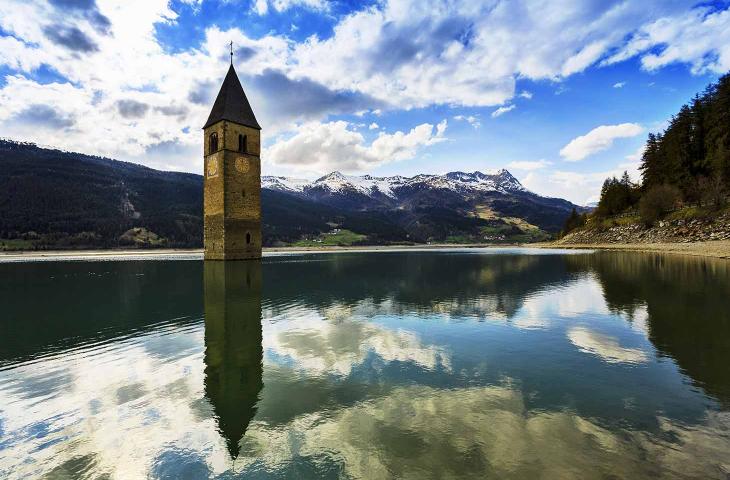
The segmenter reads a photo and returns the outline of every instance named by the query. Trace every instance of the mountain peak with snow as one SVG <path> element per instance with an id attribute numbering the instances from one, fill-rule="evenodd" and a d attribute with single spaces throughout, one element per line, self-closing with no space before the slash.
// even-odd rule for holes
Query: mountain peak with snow
<path id="1" fill-rule="evenodd" d="M 334 171 L 313 181 L 276 176 L 262 176 L 262 187 L 274 190 L 297 192 L 305 192 L 312 189 L 323 190 L 332 193 L 354 192 L 368 196 L 383 195 L 393 198 L 397 198 L 399 189 L 409 187 L 429 187 L 435 189 L 452 190 L 459 193 L 480 192 L 494 192 L 506 194 L 527 191 L 513 175 L 505 169 L 501 169 L 494 174 L 487 174 L 477 171 L 470 173 L 457 171 L 439 175 L 421 174 L 410 177 L 397 176 L 383 177 L 346 175 L 338 171 Z"/>

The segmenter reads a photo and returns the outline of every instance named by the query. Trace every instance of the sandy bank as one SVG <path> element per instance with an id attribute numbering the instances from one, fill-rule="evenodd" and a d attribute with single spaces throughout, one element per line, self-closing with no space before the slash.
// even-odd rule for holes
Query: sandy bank
<path id="1" fill-rule="evenodd" d="M 543 248 L 582 249 L 598 249 L 652 252 L 679 254 L 698 256 L 730 259 L 730 240 L 719 240 L 717 241 L 706 241 L 687 243 L 582 243 L 578 244 L 562 243 L 548 243 L 534 244 L 529 246 Z"/>
<path id="2" fill-rule="evenodd" d="M 381 251 L 409 251 L 500 248 L 589 249 L 618 250 L 668 253 L 730 259 L 730 240 L 719 240 L 688 243 L 583 243 L 579 244 L 561 243 L 543 243 L 516 245 L 454 244 L 363 246 L 342 247 L 338 246 L 316 247 L 280 247 L 263 249 L 265 256 L 287 253 L 310 252 L 318 252 L 322 253 L 347 251 L 356 252 Z M 151 258 L 160 259 L 202 259 L 203 249 L 128 249 L 126 250 L 99 250 L 0 252 L 0 261 L 47 260 L 70 260 L 93 259 L 106 260 L 123 259 L 127 260 Z"/>

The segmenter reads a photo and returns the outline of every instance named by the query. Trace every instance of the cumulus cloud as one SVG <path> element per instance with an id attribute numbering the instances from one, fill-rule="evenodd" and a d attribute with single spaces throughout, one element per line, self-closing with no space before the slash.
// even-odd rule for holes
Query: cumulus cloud
<path id="1" fill-rule="evenodd" d="M 269 148 L 265 149 L 265 159 L 273 165 L 286 166 L 296 170 L 312 172 L 328 172 L 334 170 L 349 172 L 361 172 L 389 162 L 406 160 L 414 157 L 421 148 L 443 141 L 447 124 L 445 120 L 435 126 L 427 123 L 416 126 L 408 132 L 399 131 L 391 134 L 382 132 L 371 144 L 367 144 L 362 134 L 353 129 L 350 123 L 343 121 L 337 121 L 325 123 L 311 123 L 301 126 L 295 135 L 287 139 L 279 141 Z"/>
<path id="2" fill-rule="evenodd" d="M 183 105 L 170 105 L 166 106 L 161 106 L 155 107 L 155 110 L 167 116 L 183 116 L 187 114 L 189 110 L 187 106 Z"/>
<path id="3" fill-rule="evenodd" d="M 498 108 L 491 113 L 492 118 L 496 118 L 516 108 L 516 105 L 512 104 L 514 105 L 503 106 Z"/>
<path id="4" fill-rule="evenodd" d="M 634 137 L 642 133 L 644 130 L 641 126 L 635 123 L 625 123 L 616 125 L 605 125 L 597 127 L 586 134 L 575 138 L 560 150 L 560 154 L 566 161 L 580 161 L 591 155 L 607 149 L 611 147 L 616 139 Z"/>
<path id="5" fill-rule="evenodd" d="M 64 129 L 73 125 L 76 121 L 73 117 L 58 111 L 47 105 L 37 104 L 33 104 L 20 112 L 14 117 L 14 121 L 27 124 L 34 127 L 49 127 L 55 129 Z"/>
<path id="6" fill-rule="evenodd" d="M 543 195 L 567 199 L 579 205 L 584 205 L 598 200 L 601 186 L 606 178 L 619 177 L 626 171 L 634 183 L 640 179 L 639 162 L 630 160 L 619 164 L 613 169 L 594 172 L 581 172 L 561 170 L 529 171 L 525 177 L 518 179 L 526 188 Z"/>
<path id="7" fill-rule="evenodd" d="M 269 11 L 270 7 L 278 12 L 282 12 L 294 7 L 300 7 L 315 10 L 321 10 L 325 11 L 329 9 L 328 4 L 323 0 L 256 0 L 253 5 L 253 10 L 259 15 L 266 15 Z"/>
<path id="8" fill-rule="evenodd" d="M 522 91 L 519 95 L 520 98 L 531 99 L 532 99 L 533 95 L 533 93 L 525 90 L 526 91 Z"/>
<path id="9" fill-rule="evenodd" d="M 87 53 L 91 52 L 98 51 L 99 47 L 96 43 L 77 27 L 54 24 L 44 28 L 44 32 L 47 38 L 56 43 L 70 50 Z"/>
<path id="10" fill-rule="evenodd" d="M 125 118 L 129 119 L 134 118 L 138 118 L 142 117 L 146 114 L 149 109 L 149 105 L 145 104 L 145 103 L 130 99 L 125 99 L 117 102 L 117 107 L 120 114 Z M 163 108 L 168 108 L 166 107 L 160 107 Z"/>
<path id="11" fill-rule="evenodd" d="M 559 13 L 547 17 L 541 14 L 541 5 L 526 1 L 450 3 L 431 0 L 419 1 L 385 2 L 381 8 L 372 8 L 346 16 L 334 29 L 334 35 L 323 40 L 315 37 L 295 47 L 294 54 L 298 61 L 293 70 L 307 73 L 326 85 L 344 87 L 356 85 L 361 91 L 404 107 L 424 106 L 435 103 L 478 106 L 501 105 L 515 96 L 515 78 L 560 80 L 596 64 L 625 43 L 626 37 L 661 13 L 678 20 L 680 12 L 686 12 L 686 5 L 674 2 L 651 6 L 628 2 L 618 6 L 595 3 L 571 3 L 562 5 Z M 320 63 L 320 58 L 328 58 L 326 64 Z"/>
<path id="12" fill-rule="evenodd" d="M 513 161 L 507 164 L 506 168 L 513 170 L 518 170 L 529 171 L 541 169 L 551 165 L 552 165 L 552 162 L 542 159 L 536 161 Z"/>
<path id="13" fill-rule="evenodd" d="M 217 85 L 214 81 L 194 81 L 187 95 L 187 100 L 198 105 L 211 105 L 215 97 Z"/>
<path id="14" fill-rule="evenodd" d="M 99 11 L 98 7 L 95 0 L 49 0 L 50 4 L 56 7 L 57 11 L 65 17 L 74 16 L 79 16 L 86 19 L 99 33 L 108 34 L 111 27 L 111 23 L 109 19 Z"/>
<path id="15" fill-rule="evenodd" d="M 372 122 L 369 126 L 369 130 L 376 130 L 380 128 L 378 124 L 376 122 Z"/>
<path id="16" fill-rule="evenodd" d="M 633 164 L 636 164 L 638 169 L 638 164 L 640 163 L 646 148 L 646 144 L 642 144 L 634 153 L 630 154 L 625 157 L 626 159 L 627 160 Z"/>
<path id="17" fill-rule="evenodd" d="M 43 63 L 43 55 L 29 55 L 29 46 L 25 43 L 13 37 L 0 37 L 0 65 L 5 65 L 11 69 L 29 71 L 36 69 Z"/>
<path id="18" fill-rule="evenodd" d="M 465 121 L 469 123 L 473 128 L 477 129 L 481 126 L 481 122 L 479 120 L 478 116 L 472 115 L 467 116 L 463 115 L 457 115 L 453 117 L 453 119 L 459 121 Z"/>
<path id="19" fill-rule="evenodd" d="M 704 5 L 693 9 L 683 15 L 665 16 L 640 27 L 632 36 L 630 40 L 611 56 L 601 63 L 608 65 L 617 63 L 636 56 L 640 57 L 643 68 L 650 71 L 675 63 L 685 63 L 690 65 L 693 73 L 698 74 L 708 72 L 723 73 L 730 69 L 730 10 L 713 11 L 710 6 Z"/>
<path id="20" fill-rule="evenodd" d="M 618 82 L 613 85 L 613 88 L 618 89 L 623 88 L 626 84 L 626 82 Z"/>
<path id="21" fill-rule="evenodd" d="M 250 76 L 246 83 L 252 87 L 252 98 L 267 99 L 260 112 L 264 118 L 268 117 L 282 123 L 289 121 L 303 121 L 330 115 L 349 113 L 382 105 L 380 101 L 356 91 L 350 90 L 333 90 L 321 84 L 306 78 L 294 79 L 290 78 L 281 71 L 267 69 L 257 75 Z"/>
<path id="22" fill-rule="evenodd" d="M 676 62 L 689 64 L 694 72 L 729 70 L 727 11 L 715 11 L 703 6 L 689 9 L 686 2 L 624 2 L 619 5 L 597 2 L 569 2 L 547 17 L 539 4 L 525 0 L 506 2 L 385 1 L 332 19 L 332 32 L 326 36 L 312 35 L 300 43 L 274 31 L 253 38 L 237 27 L 224 30 L 213 24 L 203 25 L 202 37 L 195 47 L 180 51 L 168 49 L 158 37 L 159 26 L 176 24 L 175 3 L 164 0 L 113 2 L 84 0 L 8 0 L 0 3 L 0 65 L 11 69 L 10 79 L 1 85 L 0 122 L 7 121 L 36 100 L 40 89 L 45 101 L 76 119 L 78 127 L 52 140 L 58 147 L 142 161 L 146 150 L 162 142 L 178 142 L 182 147 L 200 149 L 199 128 L 204 121 L 225 70 L 226 45 L 233 40 L 240 73 L 259 120 L 271 137 L 295 127 L 297 123 L 329 121 L 331 115 L 371 112 L 374 116 L 391 111 L 436 105 L 482 107 L 507 106 L 514 97 L 530 98 L 531 92 L 516 93 L 516 79 L 555 81 L 563 89 L 562 79 L 586 69 L 635 57 L 651 70 Z M 329 7 L 321 0 L 258 0 L 257 7 L 263 13 L 301 7 L 324 11 Z M 48 143 L 48 136 L 4 122 L 0 127 L 22 139 Z M 143 116 L 120 116 L 119 102 L 131 98 L 150 106 Z M 61 88 L 37 81 L 37 69 L 43 64 L 68 86 Z M 201 161 L 180 157 L 173 161 L 179 169 L 199 170 Z M 170 116 L 168 108 L 180 101 L 189 111 Z M 307 93 L 299 98 L 291 92 L 298 89 Z"/>

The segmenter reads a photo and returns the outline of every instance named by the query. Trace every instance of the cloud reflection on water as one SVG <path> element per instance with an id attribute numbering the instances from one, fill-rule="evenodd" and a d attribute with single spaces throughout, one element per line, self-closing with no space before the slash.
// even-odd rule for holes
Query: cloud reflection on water
<path id="1" fill-rule="evenodd" d="M 609 363 L 617 363 L 638 364 L 648 362 L 648 357 L 647 353 L 640 349 L 623 347 L 619 345 L 619 340 L 615 337 L 593 331 L 585 327 L 579 326 L 569 329 L 567 335 L 569 339 L 579 350 L 596 356 Z"/>
<path id="2" fill-rule="evenodd" d="M 226 478 L 332 476 L 359 478 L 484 478 L 602 478 L 723 478 L 730 469 L 725 455 L 730 449 L 730 414 L 692 386 L 670 360 L 656 358 L 650 338 L 659 338 L 692 366 L 691 346 L 671 330 L 673 318 L 657 308 L 657 298 L 686 304 L 679 294 L 667 299 L 652 289 L 646 298 L 629 296 L 616 282 L 626 281 L 620 266 L 604 264 L 601 256 L 576 258 L 463 255 L 451 258 L 404 255 L 380 264 L 344 257 L 327 262 L 265 266 L 261 291 L 245 306 L 233 295 L 217 297 L 222 317 L 205 307 L 206 322 L 167 325 L 89 345 L 0 369 L 0 477 L 104 476 L 127 479 L 188 475 Z M 237 316 L 259 314 L 263 336 L 236 326 Z M 651 289 L 653 270 L 629 277 Z M 199 292 L 199 284 L 180 288 L 180 299 Z M 124 302 L 133 303 L 142 290 L 133 283 Z M 715 349 L 711 359 L 720 365 L 725 351 Z M 722 377 L 714 376 L 715 391 L 723 391 Z M 323 287 L 310 281 L 320 274 L 327 280 Z M 722 341 L 699 336 L 692 341 Z M 607 274 L 618 277 L 607 284 Z"/>
<path id="3" fill-rule="evenodd" d="M 653 478 L 659 470 L 668 478 L 719 478 L 718 461 L 730 448 L 730 438 L 724 433 L 730 426 L 730 414 L 711 413 L 704 425 L 688 426 L 660 417 L 661 430 L 656 436 L 639 430 L 611 431 L 593 419 L 582 417 L 570 411 L 531 411 L 526 407 L 522 392 L 508 385 L 454 389 L 437 389 L 423 386 L 401 387 L 384 396 L 322 415 L 318 413 L 302 415 L 284 425 L 268 425 L 262 421 L 254 423 L 244 439 L 238 465 L 243 466 L 242 475 L 266 472 L 276 477 L 296 476 L 298 463 L 334 463 L 347 478 L 399 478 L 410 479 L 433 478 L 482 478 L 486 475 L 501 478 Z"/>

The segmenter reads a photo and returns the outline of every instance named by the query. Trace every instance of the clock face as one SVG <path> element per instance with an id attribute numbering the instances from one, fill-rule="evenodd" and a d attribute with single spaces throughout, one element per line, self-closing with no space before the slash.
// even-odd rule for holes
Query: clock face
<path id="1" fill-rule="evenodd" d="M 250 165 L 249 166 L 249 161 L 247 158 L 243 157 L 238 157 L 235 161 L 235 169 L 242 173 L 246 173 L 249 169 Z"/>
<path id="2" fill-rule="evenodd" d="M 217 159 L 213 158 L 209 159 L 208 164 L 207 175 L 210 177 L 215 176 L 217 173 Z"/>

